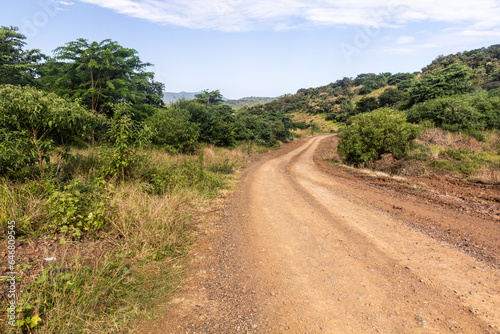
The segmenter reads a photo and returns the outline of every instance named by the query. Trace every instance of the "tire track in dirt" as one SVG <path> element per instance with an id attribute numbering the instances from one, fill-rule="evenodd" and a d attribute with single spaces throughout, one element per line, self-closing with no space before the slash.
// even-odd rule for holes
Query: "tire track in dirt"
<path id="1" fill-rule="evenodd" d="M 322 135 L 301 141 L 289 150 L 252 164 L 242 179 L 239 190 L 228 206 L 226 225 L 215 231 L 197 251 L 201 255 L 194 265 L 194 279 L 169 318 L 155 324 L 161 333 L 230 333 L 243 332 L 276 333 L 287 331 L 295 333 L 498 333 L 500 326 L 500 274 L 498 270 L 444 243 L 414 229 L 396 216 L 366 200 L 366 188 L 361 193 L 361 188 L 320 170 L 313 159 L 320 143 L 332 135 Z M 381 196 L 380 192 L 374 192 L 374 196 Z"/>

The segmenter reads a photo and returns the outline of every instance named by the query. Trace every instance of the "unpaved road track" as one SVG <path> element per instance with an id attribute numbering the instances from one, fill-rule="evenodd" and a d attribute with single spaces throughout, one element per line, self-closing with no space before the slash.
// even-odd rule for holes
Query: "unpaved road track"
<path id="1" fill-rule="evenodd" d="M 231 333 L 242 332 L 277 333 L 500 333 L 500 271 L 497 266 L 500 229 L 498 220 L 462 215 L 451 209 L 416 201 L 413 197 L 401 198 L 388 191 L 326 172 L 315 163 L 315 153 L 322 141 L 332 140 L 332 135 L 323 135 L 300 141 L 286 151 L 253 163 L 243 176 L 239 189 L 227 207 L 224 221 L 206 225 L 208 235 L 193 252 L 192 278 L 173 304 L 166 308 L 169 315 L 140 329 L 161 333 Z M 464 230 L 469 223 L 472 229 L 456 233 L 466 234 L 475 246 L 487 253 L 483 258 L 452 246 L 447 238 L 431 237 L 417 221 L 426 221 L 428 225 L 440 228 L 454 222 Z M 487 239 L 487 247 L 481 247 L 481 241 Z"/>

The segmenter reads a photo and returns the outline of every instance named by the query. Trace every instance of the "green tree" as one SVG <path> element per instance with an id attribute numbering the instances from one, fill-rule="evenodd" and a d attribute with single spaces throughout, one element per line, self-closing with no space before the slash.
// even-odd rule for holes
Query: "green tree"
<path id="1" fill-rule="evenodd" d="M 415 74 L 413 73 L 397 73 L 392 75 L 388 78 L 387 83 L 390 85 L 396 85 L 401 82 L 404 81 L 413 79 L 415 76 Z"/>
<path id="2" fill-rule="evenodd" d="M 271 124 L 263 118 L 251 113 L 247 111 L 245 112 L 241 112 L 236 115 L 236 139 L 243 141 L 256 141 L 262 144 L 266 144 L 271 145 L 275 144 L 275 139 L 273 134 L 273 130 Z"/>
<path id="3" fill-rule="evenodd" d="M 392 107 L 398 103 L 406 99 L 407 99 L 407 94 L 404 92 L 400 90 L 393 88 L 387 88 L 379 97 L 378 99 L 379 103 L 379 107 Z"/>
<path id="4" fill-rule="evenodd" d="M 11 84 L 22 85 L 33 84 L 38 63 L 44 56 L 36 49 L 23 51 L 23 47 L 26 45 L 25 41 L 26 37 L 18 32 L 18 27 L 8 27 L 2 26 L 0 29 L 0 84 Z"/>
<path id="5" fill-rule="evenodd" d="M 362 113 L 368 112 L 374 110 L 378 108 L 378 103 L 377 98 L 373 97 L 363 97 L 357 102 L 355 111 L 357 114 Z"/>
<path id="6" fill-rule="evenodd" d="M 195 123 L 200 130 L 199 142 L 212 143 L 217 146 L 231 146 L 235 144 L 235 122 L 233 109 L 227 105 L 206 105 L 201 103 L 196 100 L 181 100 L 173 106 L 186 110 L 190 116 L 190 122 Z"/>
<path id="7" fill-rule="evenodd" d="M 418 104 L 407 110 L 408 120 L 415 123 L 421 122 L 426 120 L 431 122 L 436 126 L 451 131 L 464 131 L 475 135 L 479 135 L 478 131 L 482 131 L 487 127 L 493 128 L 499 125 L 500 112 L 498 108 L 500 105 L 500 99 L 493 96 L 489 97 L 484 91 L 476 93 L 441 97 Z"/>
<path id="8" fill-rule="evenodd" d="M 217 105 L 222 103 L 223 99 L 222 95 L 219 90 L 210 91 L 206 90 L 203 90 L 203 92 L 195 95 L 196 101 L 207 105 Z"/>
<path id="9" fill-rule="evenodd" d="M 85 39 L 79 39 L 55 50 L 55 58 L 47 62 L 41 69 L 42 77 L 40 81 L 44 88 L 55 92 L 60 95 L 66 95 L 74 99 L 79 99 L 92 110 L 112 114 L 111 105 L 120 102 L 131 102 L 134 109 L 144 109 L 144 105 L 162 106 L 163 84 L 154 81 L 154 73 L 144 71 L 151 64 L 142 62 L 138 56 L 136 50 L 123 47 L 116 42 L 108 39 L 101 42 L 90 42 Z"/>

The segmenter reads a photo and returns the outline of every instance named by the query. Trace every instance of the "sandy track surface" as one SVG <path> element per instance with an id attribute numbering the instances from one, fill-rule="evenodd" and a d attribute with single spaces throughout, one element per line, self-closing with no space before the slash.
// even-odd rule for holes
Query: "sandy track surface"
<path id="1" fill-rule="evenodd" d="M 270 333 L 500 333 L 500 272 L 497 265 L 500 230 L 498 220 L 458 212 L 448 205 L 439 205 L 409 194 L 399 195 L 388 188 L 371 185 L 353 176 L 348 177 L 317 161 L 321 144 L 332 140 L 333 135 L 322 135 L 299 141 L 252 164 L 243 175 L 238 191 L 230 200 L 225 210 L 225 219 L 205 225 L 207 235 L 193 252 L 193 264 L 187 288 L 166 309 L 168 316 L 141 327 L 140 332 L 175 333 L 228 333 L 247 332 Z M 481 253 L 453 243 L 464 235 Z"/>

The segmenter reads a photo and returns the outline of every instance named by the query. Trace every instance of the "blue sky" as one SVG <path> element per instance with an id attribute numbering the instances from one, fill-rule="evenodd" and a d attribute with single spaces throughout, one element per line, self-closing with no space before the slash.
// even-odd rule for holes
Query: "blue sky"
<path id="1" fill-rule="evenodd" d="M 53 49 L 78 38 L 100 41 L 109 38 L 128 48 L 137 50 L 142 61 L 152 63 L 157 80 L 163 82 L 167 92 L 194 91 L 219 89 L 227 98 L 239 98 L 247 96 L 277 96 L 288 93 L 294 93 L 299 89 L 324 85 L 346 76 L 353 77 L 360 73 L 403 72 L 418 71 L 438 56 L 500 43 L 500 3 L 496 0 L 421 0 L 417 2 L 413 0 L 264 0 L 247 1 L 241 0 L 30 0 L 15 1 L 1 0 L 0 25 L 19 27 L 21 32 L 27 36 L 28 48 L 37 48 L 50 56 Z"/>

